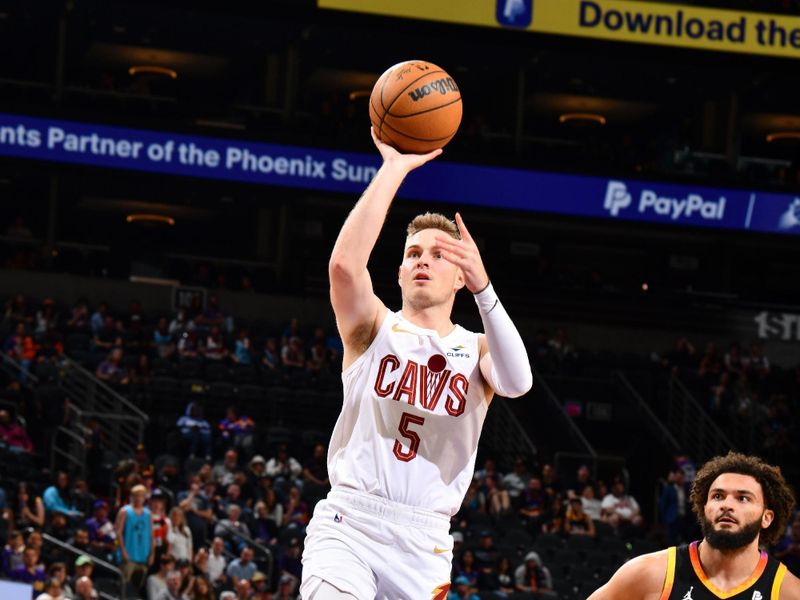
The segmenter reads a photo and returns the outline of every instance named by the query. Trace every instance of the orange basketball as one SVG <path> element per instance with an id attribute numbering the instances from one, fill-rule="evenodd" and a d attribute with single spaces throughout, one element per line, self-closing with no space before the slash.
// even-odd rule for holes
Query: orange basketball
<path id="1" fill-rule="evenodd" d="M 454 80 L 443 69 L 429 62 L 416 60 L 399 63 L 388 69 L 377 81 L 371 93 L 369 112 L 374 130 L 379 139 L 404 153 L 426 153 L 445 146 L 455 135 L 462 117 L 462 104 L 460 91 Z"/>

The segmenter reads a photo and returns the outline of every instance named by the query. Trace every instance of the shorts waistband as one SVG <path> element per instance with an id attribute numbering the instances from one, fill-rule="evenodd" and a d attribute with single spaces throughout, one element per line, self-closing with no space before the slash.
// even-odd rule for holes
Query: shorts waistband
<path id="1" fill-rule="evenodd" d="M 339 487 L 331 490 L 328 495 L 330 499 L 341 501 L 354 508 L 401 525 L 411 525 L 431 529 L 449 531 L 450 525 L 450 518 L 440 513 L 404 504 L 364 492 Z"/>

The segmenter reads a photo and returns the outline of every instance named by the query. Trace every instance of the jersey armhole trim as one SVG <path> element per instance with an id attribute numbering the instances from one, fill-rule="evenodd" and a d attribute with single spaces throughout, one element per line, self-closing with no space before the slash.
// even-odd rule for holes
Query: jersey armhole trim
<path id="1" fill-rule="evenodd" d="M 770 600 L 779 600 L 780 592 L 784 577 L 788 568 L 782 563 L 778 567 L 775 577 L 774 577 Z"/>
<path id="2" fill-rule="evenodd" d="M 668 548 L 668 559 L 665 580 L 660 600 L 667 600 L 671 594 L 674 582 L 676 562 L 676 557 L 677 547 L 672 547 Z"/>
<path id="3" fill-rule="evenodd" d="M 366 358 L 370 351 L 386 334 L 385 330 L 387 329 L 390 318 L 396 314 L 386 306 L 386 313 L 375 337 L 365 351 L 345 370 L 341 373 L 343 378 L 347 376 L 359 366 Z"/>

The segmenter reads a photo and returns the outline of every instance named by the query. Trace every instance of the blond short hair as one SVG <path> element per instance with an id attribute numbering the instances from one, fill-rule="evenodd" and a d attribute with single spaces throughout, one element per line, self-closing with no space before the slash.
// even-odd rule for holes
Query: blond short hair
<path id="1" fill-rule="evenodd" d="M 140 492 L 146 495 L 147 493 L 147 489 L 144 485 L 140 484 L 136 484 L 130 491 L 131 495 L 135 494 Z"/>
<path id="2" fill-rule="evenodd" d="M 407 236 L 410 237 L 422 230 L 427 229 L 437 229 L 446 233 L 456 239 L 461 239 L 461 235 L 455 223 L 442 214 L 427 212 L 423 214 L 418 215 L 410 222 L 407 228 Z"/>

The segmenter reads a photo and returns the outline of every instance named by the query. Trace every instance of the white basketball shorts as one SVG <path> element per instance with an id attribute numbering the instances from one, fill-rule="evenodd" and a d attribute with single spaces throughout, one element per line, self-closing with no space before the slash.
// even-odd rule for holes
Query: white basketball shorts
<path id="1" fill-rule="evenodd" d="M 314 600 L 312 586 L 306 584 L 309 577 L 315 576 L 362 600 L 444 600 L 449 590 L 453 543 L 449 519 L 441 514 L 402 504 L 362 492 L 335 488 L 317 505 L 308 527 L 303 556 L 303 581 L 300 589 L 303 600 Z"/>

